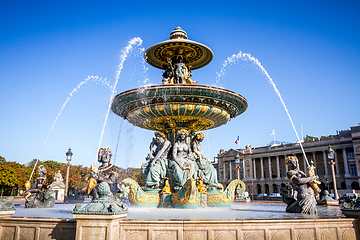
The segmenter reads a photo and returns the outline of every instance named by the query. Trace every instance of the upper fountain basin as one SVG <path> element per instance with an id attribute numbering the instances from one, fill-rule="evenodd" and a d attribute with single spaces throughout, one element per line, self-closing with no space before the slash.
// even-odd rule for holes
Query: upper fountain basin
<path id="1" fill-rule="evenodd" d="M 112 105 L 112 111 L 127 120 L 134 125 L 145 129 L 161 131 L 166 133 L 173 132 L 177 129 L 187 129 L 195 132 L 215 128 L 227 123 L 231 119 L 243 113 L 247 108 L 248 104 L 246 99 L 241 95 L 231 91 L 216 87 L 202 85 L 175 84 L 171 85 L 155 85 L 138 88 L 126 91 L 117 95 L 114 99 Z"/>

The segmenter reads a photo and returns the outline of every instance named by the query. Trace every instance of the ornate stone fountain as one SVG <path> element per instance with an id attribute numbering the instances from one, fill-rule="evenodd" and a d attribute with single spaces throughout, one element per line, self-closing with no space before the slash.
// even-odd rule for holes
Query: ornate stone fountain
<path id="1" fill-rule="evenodd" d="M 170 34 L 170 39 L 154 45 L 147 49 L 144 56 L 146 61 L 154 67 L 164 70 L 162 84 L 132 89 L 119 94 L 114 99 L 112 105 L 112 111 L 136 126 L 151 130 L 156 131 L 158 140 L 153 140 L 150 147 L 157 146 L 157 150 L 148 156 L 149 162 L 142 167 L 145 186 L 141 187 L 132 179 L 127 179 L 123 182 L 129 186 L 129 200 L 135 205 L 149 207 L 165 206 L 180 207 L 196 207 L 201 205 L 214 206 L 230 206 L 234 199 L 236 188 L 240 192 L 244 192 L 245 186 L 242 181 L 236 180 L 224 191 L 213 175 L 208 179 L 209 172 L 215 172 L 211 164 L 202 156 L 200 143 L 203 137 L 196 143 L 200 151 L 190 150 L 185 153 L 175 153 L 182 157 L 179 161 L 174 153 L 176 142 L 183 132 L 185 136 L 181 144 L 187 148 L 194 148 L 194 136 L 201 131 L 219 127 L 244 112 L 248 105 L 246 99 L 239 94 L 225 89 L 212 86 L 200 85 L 191 79 L 192 71 L 203 67 L 210 63 L 213 57 L 213 53 L 209 47 L 188 39 L 185 31 L 178 27 Z M 149 171 L 153 179 L 160 179 L 156 184 L 147 186 L 147 182 Z M 196 152 L 197 155 L 191 155 L 190 152 Z M 171 164 L 172 160 L 178 164 Z M 191 136 L 193 139 L 190 146 Z M 159 173 L 161 166 L 163 170 Z M 204 185 L 203 190 L 199 189 Z M 156 164 L 160 164 L 156 169 Z"/>

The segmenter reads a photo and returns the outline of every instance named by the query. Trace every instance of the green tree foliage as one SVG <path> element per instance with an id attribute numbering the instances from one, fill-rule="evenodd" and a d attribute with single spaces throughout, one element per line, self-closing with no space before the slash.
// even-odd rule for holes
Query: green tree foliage
<path id="1" fill-rule="evenodd" d="M 26 164 L 25 165 L 14 162 L 7 162 L 4 157 L 0 156 L 0 195 L 19 195 L 20 189 L 24 189 L 25 182 L 28 181 L 35 165 L 37 159 L 34 159 Z M 69 165 L 69 193 L 72 193 L 76 188 L 80 191 L 87 186 L 91 168 L 80 165 Z M 51 184 L 54 180 L 54 176 L 59 170 L 64 179 L 64 184 L 66 180 L 67 163 L 62 163 L 51 160 L 47 160 L 45 161 L 38 161 L 37 166 L 33 173 L 32 180 L 38 177 L 38 165 L 44 165 L 47 170 L 47 180 L 44 187 Z M 137 168 L 118 168 L 118 181 L 121 181 L 126 178 L 132 178 L 141 185 L 143 185 L 141 174 L 141 170 Z"/>

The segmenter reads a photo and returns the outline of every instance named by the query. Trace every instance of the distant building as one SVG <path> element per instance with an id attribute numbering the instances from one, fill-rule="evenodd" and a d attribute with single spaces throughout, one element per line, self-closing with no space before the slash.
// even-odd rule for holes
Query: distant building
<path id="1" fill-rule="evenodd" d="M 267 194 L 276 193 L 289 182 L 286 175 L 288 169 L 285 160 L 287 156 L 294 155 L 299 159 L 300 169 L 306 173 L 306 162 L 300 147 L 299 143 L 283 143 L 268 146 L 253 148 L 249 145 L 244 149 L 231 149 L 227 151 L 221 150 L 215 159 L 214 166 L 218 172 L 218 180 L 225 186 L 233 180 L 237 178 L 237 172 L 235 159 L 240 159 L 240 178 L 246 185 L 246 191 L 251 192 L 251 186 L 252 184 L 254 194 L 266 193 Z M 314 161 L 315 171 L 322 183 L 320 187 L 323 190 L 328 189 L 333 189 L 333 181 L 331 169 L 327 155 L 327 151 L 329 144 L 335 151 L 335 169 L 337 186 L 340 194 L 344 192 L 351 192 L 353 189 L 360 190 L 359 184 L 360 180 L 360 126 L 355 126 L 347 130 L 341 131 L 334 135 L 318 138 L 307 136 L 302 143 L 309 162 Z"/>

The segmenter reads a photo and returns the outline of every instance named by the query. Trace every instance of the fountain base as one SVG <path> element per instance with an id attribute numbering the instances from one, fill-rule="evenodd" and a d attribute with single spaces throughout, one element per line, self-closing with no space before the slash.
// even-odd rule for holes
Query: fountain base
<path id="1" fill-rule="evenodd" d="M 200 194 L 194 179 L 188 179 L 181 189 L 179 191 L 170 194 L 166 193 L 161 193 L 161 189 L 149 189 L 143 190 L 136 181 L 130 178 L 126 178 L 122 183 L 129 187 L 128 196 L 131 204 L 137 207 L 149 208 L 150 207 L 166 207 L 192 209 L 202 207 L 230 207 L 235 198 L 235 193 L 241 196 L 245 189 L 245 184 L 240 180 L 233 180 L 224 191 L 216 190 L 206 193 L 202 193 Z"/>

